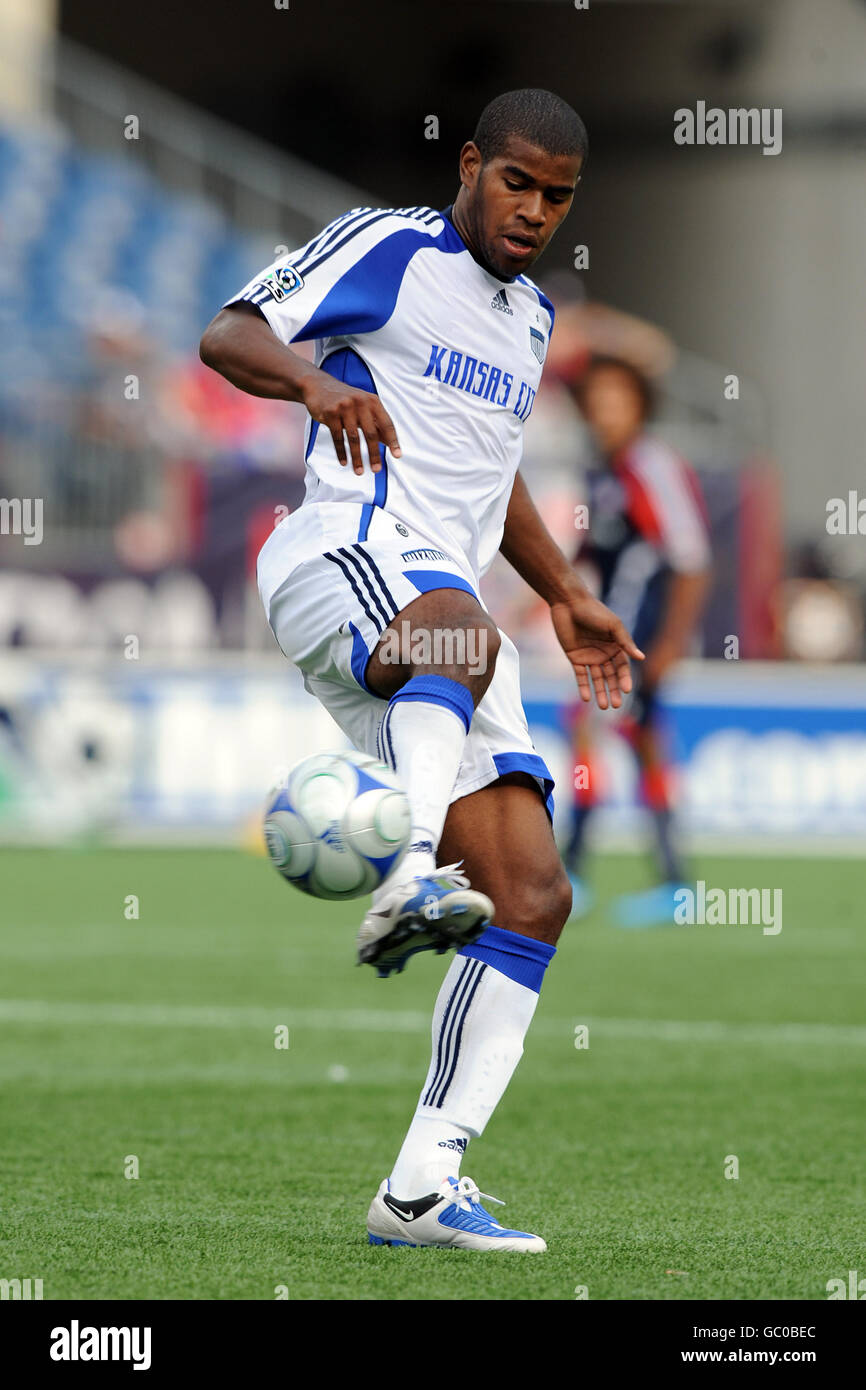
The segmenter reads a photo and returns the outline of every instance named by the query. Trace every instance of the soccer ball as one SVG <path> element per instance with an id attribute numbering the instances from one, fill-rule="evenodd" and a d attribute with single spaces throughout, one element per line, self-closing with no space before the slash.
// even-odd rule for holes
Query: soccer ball
<path id="1" fill-rule="evenodd" d="M 409 803 L 400 782 L 388 767 L 371 756 L 349 751 L 315 754 L 296 764 L 284 781 L 269 794 L 264 830 L 269 857 L 281 875 L 299 889 L 316 897 L 333 900 L 358 898 L 374 890 L 385 878 L 409 844 L 411 825 Z"/>

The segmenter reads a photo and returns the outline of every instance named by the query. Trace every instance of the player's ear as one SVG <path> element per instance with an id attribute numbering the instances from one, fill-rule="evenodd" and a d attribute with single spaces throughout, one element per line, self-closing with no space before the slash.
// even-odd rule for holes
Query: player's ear
<path id="1" fill-rule="evenodd" d="M 471 139 L 465 143 L 461 150 L 459 164 L 460 182 L 470 188 L 474 187 L 483 161 L 480 150 Z"/>

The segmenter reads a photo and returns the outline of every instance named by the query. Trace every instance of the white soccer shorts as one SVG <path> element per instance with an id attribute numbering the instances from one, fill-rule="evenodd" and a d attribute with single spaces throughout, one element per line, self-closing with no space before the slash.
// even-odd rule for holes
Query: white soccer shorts
<path id="1" fill-rule="evenodd" d="M 366 504 L 328 502 L 303 506 L 280 522 L 264 545 L 258 559 L 258 585 L 268 620 L 282 651 L 302 672 L 305 688 L 319 700 L 356 749 L 382 759 L 378 738 L 388 701 L 372 693 L 363 682 L 366 663 L 391 621 L 422 593 L 437 588 L 459 588 L 473 594 L 484 606 L 467 564 L 381 508 Z M 546 765 L 534 749 L 520 695 L 518 653 L 512 641 L 503 633 L 491 684 L 474 712 L 452 796 L 452 802 L 493 782 L 506 773 L 520 771 L 535 777 L 552 820 L 554 782 Z"/>

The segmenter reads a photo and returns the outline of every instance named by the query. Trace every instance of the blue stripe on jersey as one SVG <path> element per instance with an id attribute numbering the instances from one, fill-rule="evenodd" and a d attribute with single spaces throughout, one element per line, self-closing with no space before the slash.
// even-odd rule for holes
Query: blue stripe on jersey
<path id="1" fill-rule="evenodd" d="M 312 257 L 329 245 L 342 231 L 347 229 L 349 225 L 357 223 L 360 219 L 365 218 L 379 210 L 367 207 L 350 210 L 328 224 L 322 232 L 305 246 L 301 257 L 293 263 L 293 268 L 302 271 Z"/>
<path id="2" fill-rule="evenodd" d="M 332 241 L 328 247 L 312 260 L 304 264 L 304 274 L 309 274 L 333 255 L 362 231 L 385 218 L 393 215 L 392 210 L 388 209 L 369 216 L 365 215 L 362 223 L 351 228 L 336 241 Z"/>
<path id="3" fill-rule="evenodd" d="M 462 590 L 477 598 L 475 591 L 469 583 L 459 575 L 450 572 L 437 570 L 404 570 L 403 574 L 422 594 L 433 590 L 446 588 Z"/>
<path id="4" fill-rule="evenodd" d="M 320 369 L 336 379 L 356 388 L 378 395 L 374 381 L 368 367 L 359 354 L 349 347 L 330 353 L 321 364 Z M 387 464 L 385 447 L 380 444 L 379 449 L 382 467 L 375 476 L 373 503 L 367 503 L 363 505 L 358 540 L 366 539 L 373 506 L 383 506 L 387 495 Z M 318 430 L 318 422 L 314 422 L 304 461 L 309 459 Z"/>
<path id="5" fill-rule="evenodd" d="M 321 234 L 304 249 L 303 259 L 293 263 L 293 268 L 306 275 L 326 260 L 361 231 L 386 216 L 399 215 L 408 216 L 429 226 L 441 216 L 431 209 L 417 207 L 394 209 L 363 208 L 351 210 L 325 228 Z M 335 238 L 344 231 L 350 232 L 336 243 Z"/>
<path id="6" fill-rule="evenodd" d="M 346 384 L 379 395 L 369 368 L 357 352 L 350 348 L 344 348 L 329 354 L 322 363 L 320 369 Z M 384 507 L 387 496 L 388 472 L 385 447 L 380 444 L 379 449 L 382 467 L 374 477 L 374 497 L 372 502 L 363 504 L 357 540 L 366 540 L 374 506 Z M 305 456 L 307 460 L 314 444 L 317 428 L 315 424 Z"/>
<path id="7" fill-rule="evenodd" d="M 324 297 L 307 322 L 294 334 L 292 341 L 372 332 L 383 326 L 392 315 L 407 267 L 416 252 L 425 247 L 448 253 L 467 252 L 460 238 L 455 246 L 444 233 L 450 224 L 444 223 L 438 235 L 409 226 L 383 238 L 348 269 Z M 329 256 L 358 232 L 351 231 L 324 254 Z M 304 273 L 310 273 L 318 262 L 313 262 Z M 391 211 L 381 217 L 394 216 Z"/>
<path id="8" fill-rule="evenodd" d="M 469 254 L 467 246 L 456 229 L 451 218 L 450 208 L 445 210 L 440 214 L 443 219 L 443 230 L 441 234 L 442 244 L 441 250 L 456 253 L 465 252 Z"/>
<path id="9" fill-rule="evenodd" d="M 521 275 L 517 277 L 518 282 L 524 284 L 535 293 L 540 303 L 549 313 L 551 322 L 549 331 L 552 333 L 555 316 L 555 310 L 552 303 L 537 286 L 532 283 L 525 277 Z"/>
<path id="10" fill-rule="evenodd" d="M 353 644 L 350 664 L 353 675 L 360 686 L 367 692 L 372 694 L 365 680 L 366 667 L 371 655 L 367 648 L 362 635 L 353 622 L 349 621 L 349 627 L 353 636 Z"/>
<path id="11" fill-rule="evenodd" d="M 384 507 L 387 494 L 387 487 L 388 477 L 384 446 L 380 445 L 380 455 L 382 459 L 382 469 L 375 475 L 374 498 L 373 506 Z M 359 535 L 358 540 L 366 540 L 366 533 L 363 537 Z"/>
<path id="12" fill-rule="evenodd" d="M 362 509 L 357 540 L 366 540 L 368 535 L 369 527 L 374 508 L 375 503 L 365 503 L 362 507 Z"/>
<path id="13" fill-rule="evenodd" d="M 313 448 L 315 444 L 319 428 L 319 422 L 315 420 L 311 420 L 311 425 L 309 441 L 304 456 L 304 462 L 308 461 Z"/>
<path id="14" fill-rule="evenodd" d="M 381 209 L 362 208 L 351 210 L 332 222 L 314 239 L 302 248 L 291 268 L 306 276 L 326 261 L 345 245 L 366 229 L 386 217 L 397 215 L 409 217 L 414 221 L 429 227 L 441 219 L 441 214 L 430 209 L 421 208 Z M 258 282 L 241 297 L 257 306 L 272 298 L 270 289 Z M 460 247 L 447 246 L 447 250 L 466 249 L 461 242 Z"/>

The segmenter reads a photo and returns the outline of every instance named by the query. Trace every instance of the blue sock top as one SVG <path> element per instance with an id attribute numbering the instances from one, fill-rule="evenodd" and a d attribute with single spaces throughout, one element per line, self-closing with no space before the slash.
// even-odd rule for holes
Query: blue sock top
<path id="1" fill-rule="evenodd" d="M 433 674 L 412 677 L 391 699 L 389 703 L 393 707 L 398 701 L 409 700 L 437 704 L 449 710 L 460 718 L 468 731 L 474 711 L 474 703 L 467 687 L 450 678 Z"/>
<path id="2" fill-rule="evenodd" d="M 490 924 L 475 942 L 462 948 L 457 954 L 483 961 L 514 981 L 539 993 L 546 968 L 556 951 L 556 946 Z"/>

